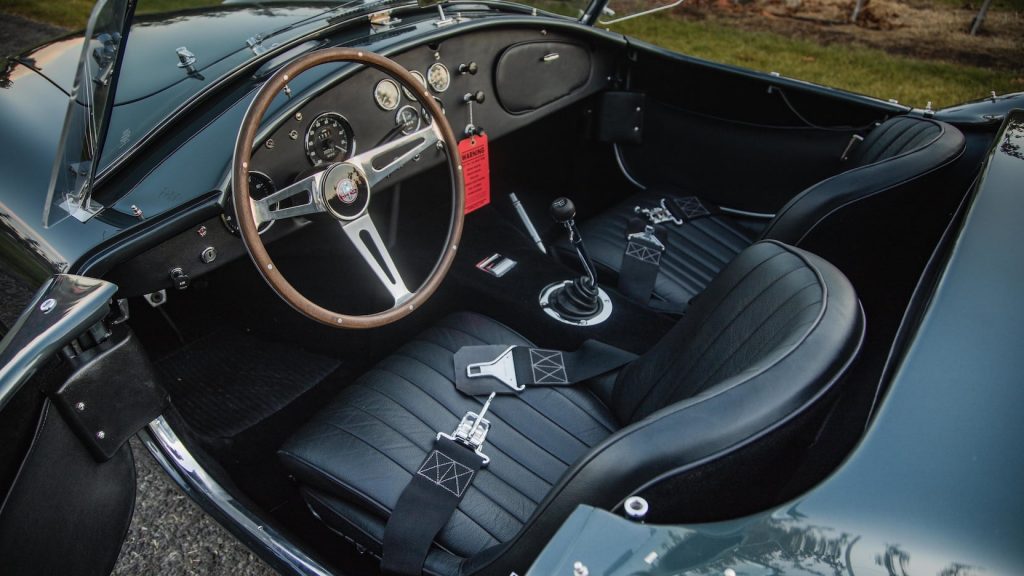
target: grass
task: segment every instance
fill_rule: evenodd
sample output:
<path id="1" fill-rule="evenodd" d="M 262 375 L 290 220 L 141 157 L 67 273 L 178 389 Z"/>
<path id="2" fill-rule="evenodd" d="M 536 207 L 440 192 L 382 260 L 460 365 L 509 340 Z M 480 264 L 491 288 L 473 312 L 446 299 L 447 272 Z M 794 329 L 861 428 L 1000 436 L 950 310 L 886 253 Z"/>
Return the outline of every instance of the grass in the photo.
<path id="1" fill-rule="evenodd" d="M 937 108 L 987 96 L 993 90 L 1000 93 L 1024 90 L 1024 79 L 1005 72 L 945 62 L 891 55 L 881 50 L 845 45 L 822 46 L 811 41 L 793 39 L 769 32 L 740 31 L 721 24 L 705 21 L 697 22 L 666 15 L 656 15 L 628 21 L 612 26 L 614 30 L 688 55 L 766 72 L 774 71 L 786 76 L 887 99 L 896 99 L 905 104 L 922 107 L 929 101 Z"/>
<path id="2" fill-rule="evenodd" d="M 931 101 L 936 108 L 986 96 L 993 90 L 999 93 L 1024 91 L 1024 79 L 1021 75 L 953 63 L 891 55 L 881 50 L 843 45 L 823 46 L 811 41 L 794 39 L 768 32 L 743 31 L 710 21 L 695 22 L 669 15 L 659 14 L 624 22 L 613 27 L 617 31 L 692 56 L 767 72 L 775 71 L 787 76 L 870 95 L 920 107 Z M 0 0 L 0 11 L 76 29 L 84 27 L 93 5 L 93 0 L 67 0 L 59 2 L 44 2 L 37 0 Z M 157 12 L 216 4 L 210 0 L 141 0 L 142 12 Z M 583 4 L 582 0 L 543 3 L 559 12 L 574 11 Z M 995 0 L 992 6 L 1019 10 L 1024 0 Z M 964 5 L 979 0 L 921 0 L 940 3 Z"/>
<path id="3" fill-rule="evenodd" d="M 37 0 L 0 0 L 0 13 L 9 13 L 71 29 L 84 29 L 96 0 L 62 0 L 54 2 Z M 154 13 L 206 6 L 213 6 L 222 4 L 219 0 L 141 0 L 138 13 Z"/>

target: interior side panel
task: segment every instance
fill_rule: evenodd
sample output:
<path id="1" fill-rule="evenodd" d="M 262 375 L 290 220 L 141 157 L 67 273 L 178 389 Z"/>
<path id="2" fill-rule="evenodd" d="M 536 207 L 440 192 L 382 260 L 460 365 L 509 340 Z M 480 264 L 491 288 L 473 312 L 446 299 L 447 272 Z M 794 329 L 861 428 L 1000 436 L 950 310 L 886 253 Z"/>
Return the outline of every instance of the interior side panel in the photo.
<path id="1" fill-rule="evenodd" d="M 633 54 L 629 72 L 629 90 L 646 93 L 646 111 L 643 121 L 643 143 L 620 145 L 626 164 L 637 179 L 648 187 L 667 186 L 697 195 L 729 207 L 772 214 L 802 189 L 843 170 L 841 158 L 854 133 L 863 133 L 888 116 L 905 113 L 907 108 L 867 98 L 835 93 L 828 89 L 741 71 L 669 53 L 652 46 L 639 46 Z"/>

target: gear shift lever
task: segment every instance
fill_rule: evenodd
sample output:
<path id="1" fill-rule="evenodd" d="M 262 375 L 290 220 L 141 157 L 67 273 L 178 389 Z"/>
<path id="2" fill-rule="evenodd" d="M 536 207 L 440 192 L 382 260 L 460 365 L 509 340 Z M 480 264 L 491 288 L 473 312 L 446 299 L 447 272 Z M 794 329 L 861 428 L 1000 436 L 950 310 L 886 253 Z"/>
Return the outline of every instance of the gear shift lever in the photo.
<path id="1" fill-rule="evenodd" d="M 563 225 L 569 233 L 569 240 L 576 251 L 591 287 L 597 286 L 596 269 L 586 250 L 581 236 L 575 222 L 576 210 L 573 201 L 566 197 L 559 197 L 552 202 L 549 211 L 555 222 Z"/>
<path id="2" fill-rule="evenodd" d="M 572 280 L 559 283 L 548 287 L 542 295 L 542 302 L 549 314 L 560 320 L 575 324 L 591 324 L 603 312 L 610 312 L 610 300 L 606 304 L 597 285 L 596 269 L 586 250 L 581 236 L 575 222 L 576 209 L 570 198 L 560 197 L 553 201 L 549 210 L 553 219 L 564 226 L 569 231 L 569 239 L 581 262 L 585 275 Z"/>

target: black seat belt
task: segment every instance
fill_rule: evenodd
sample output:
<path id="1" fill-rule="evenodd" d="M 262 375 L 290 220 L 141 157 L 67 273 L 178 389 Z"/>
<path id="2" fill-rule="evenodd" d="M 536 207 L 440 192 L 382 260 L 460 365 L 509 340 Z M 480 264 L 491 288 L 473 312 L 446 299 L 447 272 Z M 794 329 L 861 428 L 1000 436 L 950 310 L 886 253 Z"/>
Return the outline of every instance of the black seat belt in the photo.
<path id="1" fill-rule="evenodd" d="M 626 244 L 619 272 L 618 291 L 629 299 L 647 305 L 654 291 L 662 256 L 667 246 L 667 233 L 662 226 L 650 224 L 639 218 L 633 218 L 627 228 Z"/>
<path id="2" fill-rule="evenodd" d="M 662 257 L 668 246 L 668 236 L 664 224 L 669 223 L 681 226 L 697 219 L 713 216 L 722 213 L 719 206 L 695 196 L 682 197 L 662 198 L 658 206 L 651 208 L 634 207 L 634 212 L 639 216 L 628 223 L 626 234 L 627 238 L 619 274 L 618 289 L 626 297 L 647 306 L 657 307 L 651 298 L 655 288 Z"/>
<path id="3" fill-rule="evenodd" d="M 484 416 L 497 393 L 517 393 L 529 386 L 568 386 L 605 373 L 635 360 L 636 355 L 594 340 L 587 340 L 575 353 L 513 345 L 467 346 L 455 353 L 457 388 L 468 395 L 490 394 L 479 413 L 467 412 L 452 434 L 438 433 L 433 446 L 400 496 L 385 527 L 381 568 L 385 574 L 400 576 L 420 575 L 434 539 L 457 508 L 477 474 L 491 459 L 481 451 L 491 424 Z"/>
<path id="4" fill-rule="evenodd" d="M 384 574 L 400 576 L 419 576 L 434 539 L 455 511 L 478 472 L 489 463 L 490 458 L 481 451 L 491 424 L 484 417 L 495 395 L 491 393 L 479 413 L 468 412 L 452 434 L 438 433 L 433 446 L 400 496 L 385 527 L 382 546 L 383 550 L 381 567 Z"/>
<path id="5" fill-rule="evenodd" d="M 577 351 L 569 352 L 524 346 L 492 345 L 462 347 L 454 356 L 457 389 L 468 395 L 501 394 L 514 394 L 532 386 L 569 386 L 614 370 L 634 360 L 637 355 L 595 340 L 587 340 Z"/>

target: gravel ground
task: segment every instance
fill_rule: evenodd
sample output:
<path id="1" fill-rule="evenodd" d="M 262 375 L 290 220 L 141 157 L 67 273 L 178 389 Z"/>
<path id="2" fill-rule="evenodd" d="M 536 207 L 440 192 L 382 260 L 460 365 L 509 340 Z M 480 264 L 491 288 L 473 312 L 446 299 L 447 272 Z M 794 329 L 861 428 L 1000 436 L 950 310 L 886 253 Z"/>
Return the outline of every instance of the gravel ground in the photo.
<path id="1" fill-rule="evenodd" d="M 244 576 L 269 576 L 276 573 L 207 515 L 172 482 L 138 440 L 132 439 L 132 445 L 138 475 L 136 507 L 129 532 L 117 564 L 112 574 L 116 576 L 143 575 L 171 575 L 206 576 L 221 575 Z"/>
<path id="2" fill-rule="evenodd" d="M 118 576 L 165 576 L 178 575 L 201 576 L 270 576 L 276 573 L 206 514 L 173 483 L 138 440 L 131 441 L 137 469 L 137 501 L 130 528 L 113 575 Z M 65 29 L 6 14 L 0 13 L 0 57 L 17 54 L 46 40 L 66 33 Z"/>

